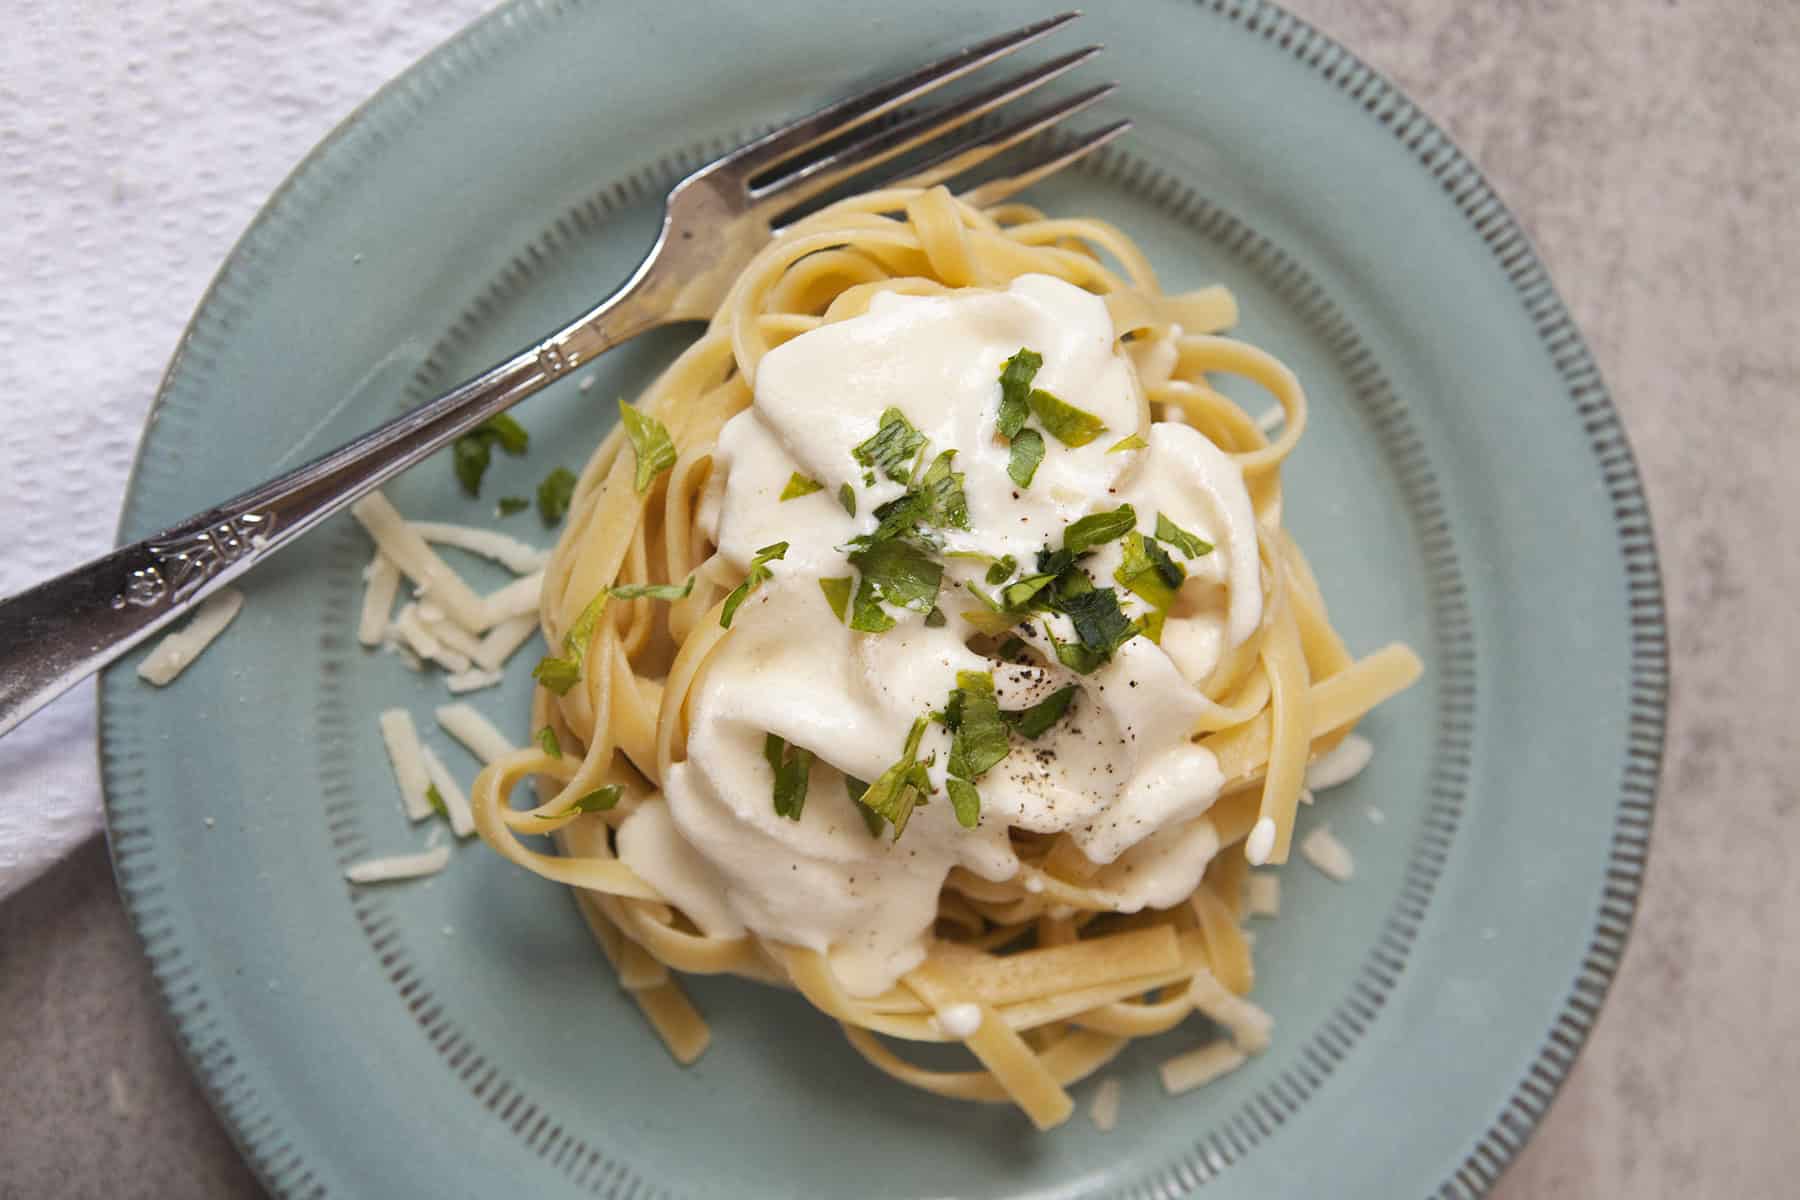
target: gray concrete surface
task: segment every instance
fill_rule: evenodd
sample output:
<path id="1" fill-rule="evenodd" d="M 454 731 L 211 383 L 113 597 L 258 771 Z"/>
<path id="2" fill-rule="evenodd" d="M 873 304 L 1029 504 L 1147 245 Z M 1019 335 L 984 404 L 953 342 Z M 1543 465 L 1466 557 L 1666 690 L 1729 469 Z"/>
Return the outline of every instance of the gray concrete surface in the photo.
<path id="1" fill-rule="evenodd" d="M 1293 6 L 1398 80 L 1478 161 L 1535 238 L 1606 371 L 1646 471 L 1667 575 L 1676 681 L 1667 765 L 1649 884 L 1630 952 L 1596 1035 L 1542 1130 L 1499 1188 L 1503 1198 L 1791 1196 L 1800 1177 L 1800 953 L 1800 734 L 1786 700 L 1800 660 L 1791 614 L 1800 588 L 1800 486 L 1785 469 L 1800 444 L 1800 6 L 1788 0 L 1614 0 L 1479 4 L 1434 0 L 1294 0 Z M 0 1196 L 252 1196 L 257 1189 L 206 1106 L 169 1038 L 97 843 L 0 908 Z"/>

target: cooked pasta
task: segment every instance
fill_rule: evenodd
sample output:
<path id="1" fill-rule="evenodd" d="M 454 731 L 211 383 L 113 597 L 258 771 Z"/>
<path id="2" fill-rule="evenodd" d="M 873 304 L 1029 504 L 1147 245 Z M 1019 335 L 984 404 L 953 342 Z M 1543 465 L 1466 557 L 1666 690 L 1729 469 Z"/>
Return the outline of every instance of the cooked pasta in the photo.
<path id="1" fill-rule="evenodd" d="M 485 767 L 470 797 L 478 832 L 507 859 L 569 887 L 618 975 L 677 1059 L 691 1062 L 710 1036 L 677 975 L 727 973 L 798 990 L 886 1074 L 946 1098 L 1015 1103 L 1042 1128 L 1069 1116 L 1068 1085 L 1102 1068 L 1132 1039 L 1168 1031 L 1200 1009 L 1252 1031 L 1254 963 L 1243 931 L 1248 865 L 1286 861 L 1309 761 L 1337 746 L 1365 713 L 1414 681 L 1419 660 L 1401 645 L 1355 659 L 1330 623 L 1318 584 L 1282 524 L 1281 465 L 1306 430 L 1306 397 L 1292 373 L 1269 353 L 1224 335 L 1237 310 L 1224 288 L 1165 295 L 1141 250 L 1101 220 L 1052 218 L 1019 203 L 987 207 L 935 187 L 890 189 L 847 199 L 782 231 L 745 269 L 705 332 L 635 403 L 586 464 L 542 585 L 542 626 L 553 653 L 533 698 L 534 743 Z M 907 382 L 917 407 L 862 411 L 894 372 L 941 370 L 899 346 L 1008 348 Z M 1275 438 L 1208 380 L 1241 375 L 1274 396 L 1283 416 Z M 945 1072 L 909 1064 L 891 1043 L 950 1041 L 969 1048 L 969 1070 Z M 1017 507 L 1038 566 L 977 536 Z M 870 735 L 916 712 L 905 747 Z M 558 853 L 534 850 L 521 835 L 554 833 Z M 1038 349 L 1003 341 L 1017 328 L 1037 330 Z M 530 779 L 538 803 L 513 808 L 516 785 Z M 954 397 L 991 387 L 978 413 Z"/>

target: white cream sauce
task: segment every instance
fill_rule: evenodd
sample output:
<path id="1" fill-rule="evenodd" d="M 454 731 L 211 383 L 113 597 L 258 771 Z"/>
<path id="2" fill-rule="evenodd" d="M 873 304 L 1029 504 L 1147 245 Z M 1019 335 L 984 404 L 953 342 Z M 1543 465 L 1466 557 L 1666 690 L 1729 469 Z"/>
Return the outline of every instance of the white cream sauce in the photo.
<path id="1" fill-rule="evenodd" d="M 666 814 L 640 810 L 620 830 L 619 855 L 708 932 L 732 937 L 743 931 L 826 953 L 846 989 L 861 996 L 881 992 L 925 957 L 944 877 L 956 865 L 996 882 L 1019 872 L 1007 829 L 1070 833 L 1122 910 L 1177 904 L 1195 887 L 1219 843 L 1205 815 L 1223 783 L 1216 761 L 1189 738 L 1209 703 L 1200 689 L 1226 649 L 1248 637 L 1261 619 L 1260 566 L 1253 512 L 1239 471 L 1206 437 L 1184 424 L 1151 424 L 1145 449 L 1108 454 L 1108 447 L 1140 428 L 1147 404 L 1130 360 L 1116 347 L 1109 315 L 1100 299 L 1049 276 L 1024 276 L 1005 291 L 963 291 L 933 298 L 882 294 L 863 315 L 801 335 L 767 354 L 756 371 L 754 405 L 723 427 L 702 520 L 730 568 L 741 575 L 758 547 L 787 540 L 790 550 L 738 612 L 693 697 L 686 758 L 665 779 Z M 872 510 L 904 489 L 883 477 L 868 487 L 850 449 L 873 435 L 886 408 L 895 407 L 963 472 L 971 530 L 946 530 L 945 550 L 1015 557 L 1025 568 L 1077 518 L 1130 502 L 1146 535 L 1160 513 L 1217 548 L 1184 564 L 1189 574 L 1159 645 L 1137 636 L 1086 677 L 1061 668 L 1038 630 L 1027 637 L 1036 665 L 1001 664 L 971 650 L 966 581 L 980 582 L 986 563 L 948 556 L 938 602 L 949 621 L 930 629 L 919 614 L 889 609 L 898 626 L 879 636 L 854 632 L 833 615 L 817 580 L 855 574 L 841 546 L 873 528 Z M 1021 709 L 1074 682 L 1081 690 L 1066 717 L 1034 743 L 1015 736 L 1008 756 L 979 780 L 982 818 L 974 831 L 959 827 L 942 788 L 950 734 L 933 724 L 923 742 L 937 791 L 899 838 L 871 836 L 845 790 L 845 775 L 872 781 L 898 757 L 914 719 L 943 706 L 960 670 L 992 671 L 1001 708 Z M 1007 477 L 1008 448 L 995 432 L 1001 364 L 1023 346 L 1044 357 L 1035 384 L 1102 418 L 1109 431 L 1080 449 L 1050 439 L 1029 490 Z M 762 742 L 770 732 L 817 755 L 801 820 L 777 816 Z M 1082 563 L 1106 587 L 1124 551 L 1114 540 Z M 823 490 L 784 503 L 777 499 L 794 471 L 823 483 Z M 857 518 L 842 510 L 836 495 L 846 482 L 857 491 Z M 1067 617 L 1052 622 L 1060 639 L 1075 640 Z M 1144 606 L 1120 588 L 1127 617 Z"/>

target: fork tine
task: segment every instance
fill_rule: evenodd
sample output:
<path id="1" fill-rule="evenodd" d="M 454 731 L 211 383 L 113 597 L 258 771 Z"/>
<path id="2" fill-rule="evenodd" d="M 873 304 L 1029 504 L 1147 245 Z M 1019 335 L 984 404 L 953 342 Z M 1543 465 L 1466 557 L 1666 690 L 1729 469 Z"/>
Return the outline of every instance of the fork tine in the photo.
<path id="1" fill-rule="evenodd" d="M 976 207 L 989 207 L 1060 171 L 1120 136 L 1132 127 L 1132 120 L 1124 119 L 1085 135 L 1065 150 L 1059 151 L 1049 148 L 1014 174 L 982 184 L 962 194 L 961 198 Z"/>
<path id="2" fill-rule="evenodd" d="M 752 192 L 752 199 L 769 214 L 788 209 L 848 180 L 858 174 L 954 130 L 1041 87 L 1098 54 L 1101 48 L 1093 45 L 1025 71 L 965 99 L 917 114 L 889 128 L 862 135 L 854 142 L 788 176 L 779 178 Z"/>
<path id="3" fill-rule="evenodd" d="M 1066 12 L 982 42 L 814 112 L 749 143 L 714 163 L 714 167 L 729 167 L 747 175 L 761 172 L 829 139 L 837 137 L 1041 39 L 1077 18 L 1079 12 Z"/>
<path id="4" fill-rule="evenodd" d="M 963 174 L 1005 151 L 1097 103 L 1117 90 L 1119 84 L 1110 82 L 1096 86 L 1019 121 L 995 133 L 964 140 L 923 164 L 903 179 L 896 181 L 896 186 L 929 187 Z"/>

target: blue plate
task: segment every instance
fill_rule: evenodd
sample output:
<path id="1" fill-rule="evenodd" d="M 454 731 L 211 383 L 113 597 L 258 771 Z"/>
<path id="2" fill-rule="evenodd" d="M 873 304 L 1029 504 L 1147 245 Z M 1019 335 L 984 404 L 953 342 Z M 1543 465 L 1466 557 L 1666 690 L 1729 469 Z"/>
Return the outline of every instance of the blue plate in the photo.
<path id="1" fill-rule="evenodd" d="M 1042 206 L 1109 217 L 1139 238 L 1173 288 L 1223 280 L 1242 300 L 1243 334 L 1293 364 L 1311 392 L 1315 425 L 1286 472 L 1291 521 L 1355 650 L 1409 640 L 1428 663 L 1423 682 L 1366 722 L 1378 750 L 1370 771 L 1311 810 L 1354 850 L 1356 881 L 1336 886 L 1302 864 L 1287 870 L 1283 916 L 1258 927 L 1259 997 L 1278 1020 L 1273 1050 L 1211 1088 L 1167 1099 L 1152 1067 L 1200 1037 L 1179 1029 L 1126 1055 L 1121 1127 L 1102 1136 L 1084 1115 L 1043 1137 L 1012 1111 L 943 1101 L 893 1085 L 854 1055 L 832 1025 L 794 997 L 730 979 L 695 983 L 715 1044 L 696 1068 L 675 1067 L 621 994 L 563 891 L 470 844 L 432 881 L 356 891 L 341 880 L 345 862 L 420 844 L 401 814 L 374 721 L 379 708 L 405 704 L 465 777 L 475 764 L 430 727 L 443 687 L 353 643 L 365 541 L 340 519 L 252 577 L 236 627 L 167 692 L 144 689 L 124 664 L 102 685 L 104 770 L 117 877 L 194 1068 L 252 1165 L 278 1195 L 1068 1197 L 1472 1194 L 1490 1185 L 1542 1115 L 1594 1018 L 1622 950 L 1644 866 L 1667 683 L 1658 571 L 1645 503 L 1624 437 L 1595 368 L 1529 244 L 1478 172 L 1410 102 L 1351 54 L 1271 4 L 1164 2 L 1090 14 L 1077 35 L 1104 41 L 1136 132 L 1086 170 L 1039 189 Z M 480 22 L 383 91 L 299 167 L 234 250 L 180 347 L 145 435 L 122 529 L 131 539 L 339 442 L 495 359 L 611 288 L 647 245 L 662 191 L 680 167 L 744 134 L 950 47 L 1042 14 L 1035 5 L 579 4 L 518 1 Z M 446 460 L 425 464 L 389 492 L 407 514 L 477 522 L 556 464 L 577 466 L 610 423 L 613 398 L 640 387 L 686 340 L 679 330 L 642 339 L 524 405 L 531 457 L 497 462 L 482 503 L 458 495 Z M 529 648 L 477 703 L 515 737 L 526 737 Z"/>

